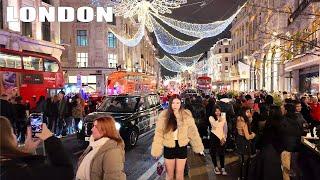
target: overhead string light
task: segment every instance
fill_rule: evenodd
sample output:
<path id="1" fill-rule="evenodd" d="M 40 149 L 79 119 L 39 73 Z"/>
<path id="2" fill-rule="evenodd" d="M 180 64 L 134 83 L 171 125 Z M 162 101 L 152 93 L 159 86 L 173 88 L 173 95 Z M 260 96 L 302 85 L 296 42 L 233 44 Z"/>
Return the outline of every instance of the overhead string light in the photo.
<path id="1" fill-rule="evenodd" d="M 171 54 L 178 54 L 185 51 L 193 46 L 201 40 L 202 39 L 197 39 L 192 41 L 188 41 L 182 40 L 172 35 L 162 26 L 151 16 L 149 16 L 152 22 L 152 24 L 155 36 L 157 40 L 157 43 L 167 52 Z"/>
<path id="2" fill-rule="evenodd" d="M 202 64 L 200 67 L 199 65 L 197 62 L 197 61 L 202 55 L 201 53 L 201 55 L 193 56 L 194 58 L 192 59 L 197 59 L 192 65 L 190 62 L 190 65 L 186 65 L 185 62 L 181 62 L 175 61 L 176 59 L 172 59 L 165 55 L 163 58 L 159 59 L 157 59 L 160 64 L 166 69 L 173 72 L 178 72 L 178 73 L 187 71 L 190 72 L 195 72 L 195 73 L 204 68 L 206 64 Z M 178 60 L 180 58 L 180 61 L 183 59 L 188 59 L 185 57 L 179 57 L 178 56 Z M 191 60 L 191 57 L 190 58 Z"/>
<path id="3" fill-rule="evenodd" d="M 202 24 L 190 23 L 173 19 L 153 12 L 150 12 L 151 14 L 159 19 L 164 23 L 180 32 L 193 37 L 202 38 L 214 37 L 224 31 L 232 22 L 245 5 L 245 4 L 235 12 L 232 16 L 225 20 L 221 21 L 217 21 L 210 23 L 206 24 Z"/>
<path id="4" fill-rule="evenodd" d="M 172 10 L 180 7 L 188 1 L 186 0 L 153 0 L 152 2 L 145 0 L 116 0 L 111 3 L 114 4 L 114 12 L 116 16 L 121 16 L 125 18 L 133 18 L 137 15 L 138 22 L 141 23 L 139 29 L 133 38 L 129 39 L 121 36 L 111 30 L 122 43 L 130 47 L 138 45 L 145 33 L 145 26 L 150 32 L 154 32 L 156 38 L 158 43 L 165 52 L 172 54 L 178 54 L 187 50 L 199 42 L 203 38 L 215 36 L 224 31 L 240 11 L 243 6 L 233 15 L 229 18 L 223 21 L 219 21 L 207 24 L 196 24 L 179 21 L 162 15 L 172 13 Z M 155 18 L 155 17 L 169 26 L 182 33 L 190 36 L 198 38 L 192 41 L 186 41 L 178 38 L 169 33 Z M 106 7 L 105 6 L 110 3 L 110 0 L 92 0 L 93 5 Z"/>
<path id="5" fill-rule="evenodd" d="M 161 65 L 166 69 L 173 72 L 177 72 L 178 73 L 183 71 L 183 69 L 181 65 L 179 63 L 175 62 L 168 57 L 166 56 L 164 56 L 164 57 L 160 59 L 156 58 Z"/>
<path id="6" fill-rule="evenodd" d="M 186 57 L 174 56 L 174 55 L 172 56 L 176 61 L 185 66 L 192 66 L 202 57 L 203 53 L 201 53 L 201 54 L 190 57 Z"/>
<path id="7" fill-rule="evenodd" d="M 111 29 L 109 27 L 109 31 L 113 33 L 118 39 L 119 41 L 125 45 L 130 47 L 134 47 L 134 46 L 138 45 L 144 36 L 145 32 L 145 24 L 143 20 L 140 24 L 140 26 L 138 30 L 134 36 L 132 37 L 134 38 L 126 38 L 121 36 L 116 33 Z"/>

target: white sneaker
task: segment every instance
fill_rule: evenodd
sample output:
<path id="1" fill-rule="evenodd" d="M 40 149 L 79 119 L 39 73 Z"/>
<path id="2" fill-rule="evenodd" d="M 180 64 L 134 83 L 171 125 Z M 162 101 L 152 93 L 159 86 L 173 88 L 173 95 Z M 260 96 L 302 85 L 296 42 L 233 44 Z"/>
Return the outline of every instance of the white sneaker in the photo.
<path id="1" fill-rule="evenodd" d="M 221 173 L 218 167 L 216 167 L 214 168 L 214 172 L 216 175 L 220 175 Z"/>
<path id="2" fill-rule="evenodd" d="M 221 169 L 222 175 L 227 175 L 227 171 L 226 173 L 225 168 L 223 168 Z"/>
<path id="3" fill-rule="evenodd" d="M 63 137 L 61 136 L 63 135 L 59 135 L 55 137 L 60 138 Z"/>

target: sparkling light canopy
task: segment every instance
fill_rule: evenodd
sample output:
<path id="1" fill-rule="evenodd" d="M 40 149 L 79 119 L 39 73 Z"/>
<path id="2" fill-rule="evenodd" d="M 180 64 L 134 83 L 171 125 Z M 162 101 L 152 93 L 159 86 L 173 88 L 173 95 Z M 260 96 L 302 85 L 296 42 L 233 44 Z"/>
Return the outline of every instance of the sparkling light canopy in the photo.
<path id="1" fill-rule="evenodd" d="M 137 17 L 139 23 L 141 23 L 139 29 L 133 38 L 129 39 L 121 36 L 112 31 L 119 40 L 122 43 L 130 47 L 138 45 L 145 33 L 145 27 L 149 31 L 154 33 L 158 43 L 165 52 L 172 54 L 178 54 L 187 50 L 199 42 L 202 38 L 212 37 L 217 35 L 224 31 L 240 11 L 244 5 L 234 14 L 224 21 L 218 21 L 207 24 L 197 24 L 180 21 L 165 16 L 162 14 L 168 14 L 172 13 L 172 10 L 178 8 L 183 4 L 187 3 L 187 0 L 155 0 L 151 1 L 143 0 L 115 0 L 110 4 L 114 4 L 114 12 L 116 16 L 121 16 L 125 18 L 132 18 Z M 160 21 L 166 24 L 172 28 L 182 33 L 195 38 L 197 39 L 190 41 L 186 41 L 176 37 L 168 32 L 158 21 Z M 92 0 L 92 5 L 104 6 L 111 2 L 109 0 Z"/>

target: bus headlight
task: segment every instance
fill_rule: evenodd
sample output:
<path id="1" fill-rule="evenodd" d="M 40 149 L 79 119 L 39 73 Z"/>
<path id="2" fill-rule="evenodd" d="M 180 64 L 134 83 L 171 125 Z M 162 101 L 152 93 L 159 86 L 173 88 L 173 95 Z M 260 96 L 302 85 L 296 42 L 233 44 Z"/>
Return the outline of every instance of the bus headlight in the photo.
<path id="1" fill-rule="evenodd" d="M 115 124 L 116 129 L 119 130 L 120 130 L 121 126 L 121 124 L 117 122 Z"/>

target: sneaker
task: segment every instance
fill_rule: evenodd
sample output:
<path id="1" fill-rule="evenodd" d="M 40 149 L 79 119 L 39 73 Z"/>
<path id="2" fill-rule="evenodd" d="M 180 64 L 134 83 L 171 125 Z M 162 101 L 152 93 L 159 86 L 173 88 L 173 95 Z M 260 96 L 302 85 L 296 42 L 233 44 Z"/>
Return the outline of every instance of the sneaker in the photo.
<path id="1" fill-rule="evenodd" d="M 62 135 L 58 135 L 55 137 L 60 138 L 62 137 Z"/>
<path id="2" fill-rule="evenodd" d="M 216 167 L 214 168 L 214 172 L 216 175 L 220 175 L 221 173 L 218 167 Z"/>
<path id="3" fill-rule="evenodd" d="M 227 175 L 227 171 L 226 173 L 225 168 L 223 168 L 221 169 L 222 175 Z"/>

